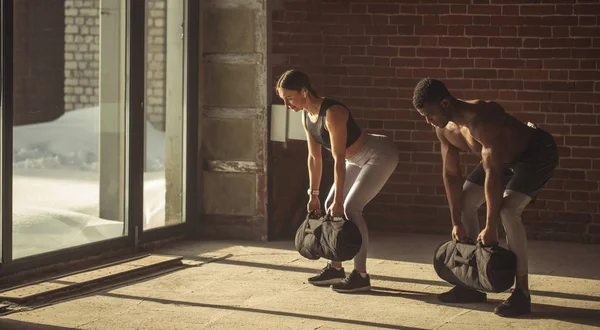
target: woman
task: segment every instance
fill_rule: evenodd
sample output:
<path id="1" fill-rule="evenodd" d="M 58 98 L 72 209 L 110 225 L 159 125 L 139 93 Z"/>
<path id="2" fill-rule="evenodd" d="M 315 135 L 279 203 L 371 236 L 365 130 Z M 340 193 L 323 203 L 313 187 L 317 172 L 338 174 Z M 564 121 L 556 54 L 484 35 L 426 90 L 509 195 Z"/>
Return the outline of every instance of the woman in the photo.
<path id="1" fill-rule="evenodd" d="M 308 211 L 321 210 L 321 204 L 318 197 L 322 171 L 322 162 L 321 145 L 331 152 L 334 160 L 334 183 L 325 202 L 325 209 L 334 217 L 344 216 L 358 226 L 362 236 L 362 247 L 354 259 L 354 271 L 346 278 L 341 262 L 331 262 L 317 275 L 307 280 L 314 285 L 331 285 L 332 289 L 339 292 L 370 291 L 370 280 L 366 268 L 368 241 L 368 231 L 362 211 L 366 204 L 373 199 L 382 188 L 397 166 L 398 160 L 398 150 L 394 142 L 384 136 L 364 133 L 355 122 L 348 108 L 341 103 L 331 99 L 319 97 L 311 85 L 309 77 L 305 73 L 295 70 L 288 70 L 281 76 L 276 86 L 278 95 L 283 99 L 286 107 L 296 112 L 303 110 L 303 126 L 306 132 L 308 147 L 309 194 Z"/>

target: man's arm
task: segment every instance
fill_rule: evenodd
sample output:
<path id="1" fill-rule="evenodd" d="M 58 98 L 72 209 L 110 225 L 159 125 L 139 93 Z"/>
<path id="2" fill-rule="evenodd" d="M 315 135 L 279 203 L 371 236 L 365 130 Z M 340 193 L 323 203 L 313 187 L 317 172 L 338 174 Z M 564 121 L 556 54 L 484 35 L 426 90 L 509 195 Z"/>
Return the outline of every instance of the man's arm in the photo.
<path id="1" fill-rule="evenodd" d="M 451 215 L 451 219 L 453 226 L 457 226 L 461 225 L 461 215 L 463 204 L 463 195 L 462 191 L 463 179 L 462 172 L 460 169 L 460 161 L 459 150 L 446 139 L 443 135 L 443 129 L 436 128 L 436 133 L 441 144 L 441 152 L 443 164 L 443 180 L 450 210 Z"/>
<path id="2" fill-rule="evenodd" d="M 496 243 L 497 239 L 496 231 L 500 218 L 500 210 L 503 199 L 503 185 L 502 181 L 503 167 L 503 152 L 505 147 L 501 139 L 501 133 L 505 119 L 505 114 L 504 110 L 498 105 L 488 112 L 485 117 L 475 122 L 473 126 L 474 137 L 482 144 L 482 154 L 483 166 L 486 174 L 484 187 L 487 208 L 486 225 L 485 231 L 489 238 L 493 238 L 492 241 L 482 243 L 487 244 Z"/>
<path id="3" fill-rule="evenodd" d="M 322 175 L 322 149 L 320 145 L 314 141 L 309 132 L 305 120 L 306 115 L 305 112 L 302 116 L 302 121 L 305 131 L 307 139 L 308 151 L 308 158 L 307 162 L 309 175 L 309 188 L 312 190 L 319 190 L 320 183 Z"/>

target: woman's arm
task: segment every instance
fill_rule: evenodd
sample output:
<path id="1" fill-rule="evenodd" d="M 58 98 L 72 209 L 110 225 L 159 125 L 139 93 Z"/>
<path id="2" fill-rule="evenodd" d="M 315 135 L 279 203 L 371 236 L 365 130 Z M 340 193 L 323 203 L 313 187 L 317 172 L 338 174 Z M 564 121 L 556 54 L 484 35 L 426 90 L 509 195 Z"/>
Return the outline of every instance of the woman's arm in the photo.
<path id="1" fill-rule="evenodd" d="M 308 151 L 308 158 L 307 162 L 309 175 L 309 189 L 312 191 L 319 190 L 320 183 L 322 175 L 322 149 L 320 145 L 314 141 L 309 132 L 305 120 L 306 114 L 303 114 L 302 119 L 307 139 Z M 312 198 L 312 192 L 311 195 Z"/>
<path id="2" fill-rule="evenodd" d="M 330 208 L 333 216 L 343 216 L 344 190 L 344 186 L 346 171 L 345 163 L 347 134 L 347 123 L 349 116 L 348 110 L 341 106 L 335 105 L 328 109 L 325 120 L 326 120 L 326 127 L 329 132 L 332 148 L 332 155 L 334 159 L 334 183 L 335 191 L 334 200 Z"/>

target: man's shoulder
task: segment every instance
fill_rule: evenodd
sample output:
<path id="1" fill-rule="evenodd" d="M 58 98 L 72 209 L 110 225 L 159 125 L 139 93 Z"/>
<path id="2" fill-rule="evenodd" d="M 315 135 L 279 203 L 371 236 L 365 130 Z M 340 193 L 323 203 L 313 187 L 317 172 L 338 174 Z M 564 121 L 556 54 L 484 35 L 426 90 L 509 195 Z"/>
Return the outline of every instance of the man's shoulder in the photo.
<path id="1" fill-rule="evenodd" d="M 471 129 L 475 129 L 481 126 L 500 126 L 503 124 L 506 113 L 504 109 L 501 105 L 494 101 L 485 101 L 481 100 L 474 104 L 479 105 L 478 109 L 472 119 L 471 124 Z"/>

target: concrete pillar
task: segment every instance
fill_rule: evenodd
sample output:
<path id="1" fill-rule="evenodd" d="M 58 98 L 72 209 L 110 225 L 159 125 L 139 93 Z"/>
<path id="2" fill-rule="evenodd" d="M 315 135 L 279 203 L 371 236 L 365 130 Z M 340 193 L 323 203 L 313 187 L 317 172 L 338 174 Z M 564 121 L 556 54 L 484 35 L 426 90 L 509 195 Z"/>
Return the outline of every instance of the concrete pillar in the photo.
<path id="1" fill-rule="evenodd" d="M 125 142 L 125 73 L 126 9 L 126 2 L 119 0 L 100 0 L 100 84 L 99 92 L 100 96 L 99 111 L 100 124 L 99 131 L 99 177 L 100 183 L 99 200 L 99 217 L 106 219 L 124 221 L 124 203 L 125 193 L 124 188 Z"/>
<path id="2" fill-rule="evenodd" d="M 184 62 L 184 32 L 185 5 L 184 1 L 167 1 L 166 16 L 166 91 L 165 124 L 166 148 L 165 163 L 166 197 L 165 224 L 179 223 L 182 219 L 183 183 L 183 150 L 184 124 L 183 119 L 184 111 L 183 107 L 184 101 Z"/>

